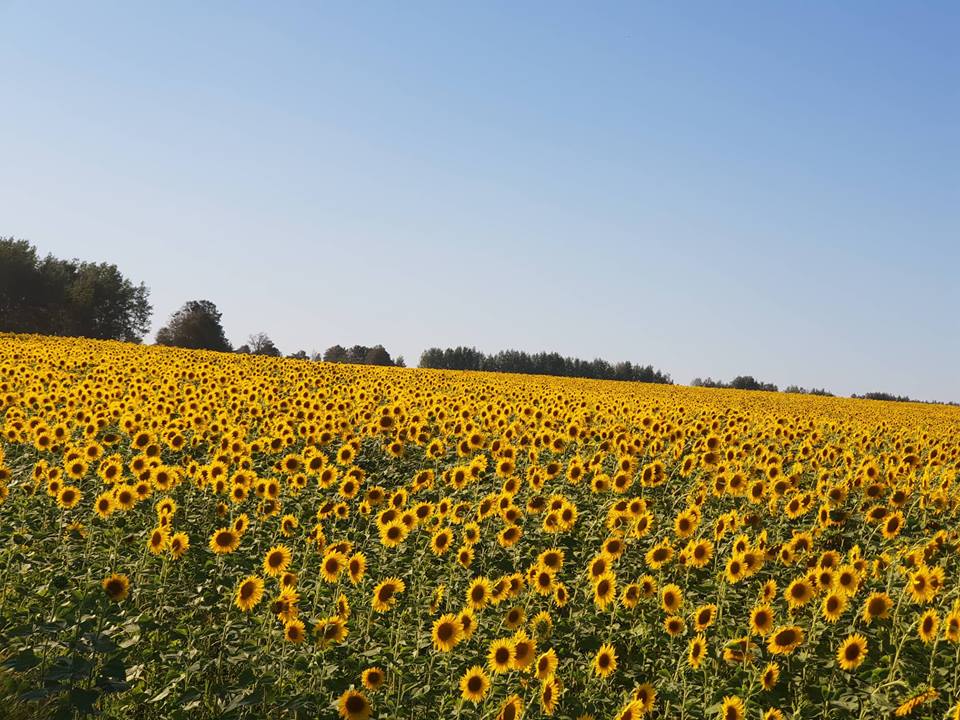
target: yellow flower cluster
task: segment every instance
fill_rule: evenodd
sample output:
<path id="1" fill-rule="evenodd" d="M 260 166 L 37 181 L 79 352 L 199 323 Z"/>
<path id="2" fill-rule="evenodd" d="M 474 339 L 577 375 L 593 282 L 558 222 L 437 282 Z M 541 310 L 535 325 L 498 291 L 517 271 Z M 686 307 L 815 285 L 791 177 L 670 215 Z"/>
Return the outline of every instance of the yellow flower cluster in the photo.
<path id="1" fill-rule="evenodd" d="M 136 687 L 91 691 L 103 716 L 167 715 L 185 705 L 197 717 L 336 713 L 349 720 L 378 716 L 563 717 L 822 717 L 825 711 L 874 717 L 948 712 L 960 683 L 960 410 L 951 407 L 556 378 L 351 366 L 91 341 L 0 335 L 0 568 L 5 568 L 0 633 L 38 611 L 47 627 L 72 624 L 93 606 L 103 619 L 83 632 L 108 636 L 120 659 L 137 660 Z M 216 683 L 186 677 L 171 684 L 167 670 L 172 655 L 216 675 Z M 0 638 L 11 657 L 39 639 L 38 628 Z M 52 656 L 23 670 L 28 681 L 50 687 L 44 673 L 62 666 Z"/>

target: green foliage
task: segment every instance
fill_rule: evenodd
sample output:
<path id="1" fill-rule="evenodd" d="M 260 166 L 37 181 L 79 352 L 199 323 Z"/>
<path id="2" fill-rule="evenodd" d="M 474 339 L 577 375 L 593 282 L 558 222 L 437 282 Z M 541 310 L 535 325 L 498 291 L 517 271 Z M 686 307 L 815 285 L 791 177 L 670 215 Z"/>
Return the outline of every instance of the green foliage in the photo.
<path id="1" fill-rule="evenodd" d="M 29 241 L 0 237 L 0 331 L 60 335 L 139 342 L 148 329 L 152 309 L 148 300 L 149 292 L 144 284 L 135 285 L 123 276 L 115 265 L 59 259 L 49 255 L 41 259 Z"/>

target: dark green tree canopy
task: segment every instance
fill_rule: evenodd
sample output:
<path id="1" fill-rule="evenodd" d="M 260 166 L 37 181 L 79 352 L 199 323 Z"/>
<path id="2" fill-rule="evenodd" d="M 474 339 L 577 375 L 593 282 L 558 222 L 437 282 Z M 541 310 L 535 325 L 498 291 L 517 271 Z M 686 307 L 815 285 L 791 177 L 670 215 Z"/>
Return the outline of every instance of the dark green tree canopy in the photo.
<path id="1" fill-rule="evenodd" d="M 171 318 L 167 325 L 158 331 L 156 337 L 156 344 L 195 349 L 204 349 L 225 352 L 229 352 L 232 348 L 224 333 L 221 323 L 221 314 L 214 303 L 207 300 L 193 300 L 185 303 Z"/>
<path id="2" fill-rule="evenodd" d="M 0 332 L 26 332 L 139 342 L 148 329 L 152 309 L 149 300 L 149 292 L 144 284 L 135 285 L 121 274 L 116 265 L 57 259 L 50 254 L 41 259 L 29 241 L 0 238 Z"/>

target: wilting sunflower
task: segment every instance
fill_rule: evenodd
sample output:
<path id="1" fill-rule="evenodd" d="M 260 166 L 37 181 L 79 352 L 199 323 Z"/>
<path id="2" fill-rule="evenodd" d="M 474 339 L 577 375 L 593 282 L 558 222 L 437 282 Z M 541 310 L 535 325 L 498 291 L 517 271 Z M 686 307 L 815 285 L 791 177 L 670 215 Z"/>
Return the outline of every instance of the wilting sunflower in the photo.
<path id="1" fill-rule="evenodd" d="M 209 548 L 216 554 L 221 555 L 234 552 L 239 546 L 240 541 L 239 534 L 232 529 L 226 528 L 220 528 L 212 534 L 209 543 Z"/>
<path id="2" fill-rule="evenodd" d="M 594 657 L 593 666 L 593 673 L 603 678 L 607 677 L 615 671 L 617 667 L 617 657 L 615 648 L 610 643 L 604 643 L 599 649 Z"/>
<path id="3" fill-rule="evenodd" d="M 383 613 L 391 609 L 396 603 L 397 599 L 397 595 L 405 591 L 406 587 L 404 582 L 400 579 L 395 577 L 391 577 L 386 579 L 378 584 L 374 590 L 371 603 L 372 607 L 376 612 Z"/>
<path id="4" fill-rule="evenodd" d="M 939 697 L 939 692 L 932 688 L 917 694 L 910 697 L 895 709 L 894 714 L 897 717 L 902 717 L 909 716 L 918 707 L 928 702 L 935 700 Z"/>
<path id="5" fill-rule="evenodd" d="M 338 704 L 338 710 L 341 718 L 345 720 L 368 720 L 372 712 L 371 704 L 364 694 L 356 690 L 346 690 L 340 697 Z"/>
<path id="6" fill-rule="evenodd" d="M 482 667 L 475 665 L 466 671 L 460 680 L 461 697 L 465 700 L 469 700 L 475 704 L 479 704 L 489 690 L 490 686 L 490 679 Z"/>
<path id="7" fill-rule="evenodd" d="M 863 662 L 867 654 L 867 642 L 863 635 L 856 633 L 845 638 L 838 649 L 836 655 L 837 661 L 841 668 L 848 671 L 855 669 Z"/>
<path id="8" fill-rule="evenodd" d="M 458 643 L 463 637 L 463 628 L 459 617 L 454 614 L 444 614 L 433 623 L 432 634 L 433 644 L 436 649 L 442 652 L 450 652 Z"/>
<path id="9" fill-rule="evenodd" d="M 264 588 L 263 580 L 258 575 L 251 575 L 246 578 L 239 584 L 235 593 L 235 598 L 234 603 L 242 612 L 248 612 L 254 608 L 262 599 Z"/>
<path id="10" fill-rule="evenodd" d="M 122 602 L 128 595 L 130 584 L 129 578 L 124 574 L 119 574 L 115 573 L 102 580 L 101 585 L 110 600 L 114 602 Z"/>
<path id="11" fill-rule="evenodd" d="M 287 570 L 292 558 L 292 554 L 289 548 L 285 545 L 280 544 L 272 547 L 266 554 L 262 564 L 264 573 L 269 576 L 273 577 L 277 577 Z"/>

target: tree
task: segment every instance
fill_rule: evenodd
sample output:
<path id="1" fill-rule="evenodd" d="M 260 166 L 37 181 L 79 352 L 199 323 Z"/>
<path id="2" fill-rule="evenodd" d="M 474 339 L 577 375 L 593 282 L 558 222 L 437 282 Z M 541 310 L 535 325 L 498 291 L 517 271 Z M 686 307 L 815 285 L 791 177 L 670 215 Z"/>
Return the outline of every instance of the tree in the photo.
<path id="1" fill-rule="evenodd" d="M 230 352 L 232 348 L 224 333 L 221 323 L 221 314 L 214 303 L 207 300 L 193 300 L 185 303 L 171 318 L 167 325 L 159 330 L 156 335 L 156 344 L 195 349 L 203 349 L 224 352 Z"/>
<path id="2" fill-rule="evenodd" d="M 149 327 L 149 320 L 152 309 L 148 301 L 149 292 L 143 283 L 136 287 L 120 273 L 116 266 L 105 263 L 82 263 L 74 269 L 72 280 L 67 289 L 68 304 L 74 329 L 82 336 L 100 339 L 115 339 L 138 343 Z"/>
<path id="3" fill-rule="evenodd" d="M 308 360 L 309 357 L 305 350 L 300 349 L 296 352 L 286 356 L 291 359 Z"/>
<path id="4" fill-rule="evenodd" d="M 347 362 L 347 354 L 345 348 L 338 344 L 327 348 L 323 355 L 323 362 L 340 363 Z"/>
<path id="5" fill-rule="evenodd" d="M 122 275 L 115 265 L 58 259 L 50 254 L 40 260 L 35 249 L 28 241 L 0 237 L 0 331 L 68 335 L 139 342 L 148 328 L 152 309 L 149 302 L 149 291 L 143 283 L 136 285 Z"/>
<path id="6" fill-rule="evenodd" d="M 367 348 L 363 360 L 363 364 L 385 366 L 392 366 L 393 362 L 390 355 L 382 345 L 377 345 L 371 348 Z"/>
<path id="7" fill-rule="evenodd" d="M 282 355 L 280 351 L 274 344 L 267 334 L 263 332 L 259 332 L 248 337 L 248 344 L 250 348 L 250 352 L 255 355 L 260 355 L 274 357 L 278 357 Z"/>

